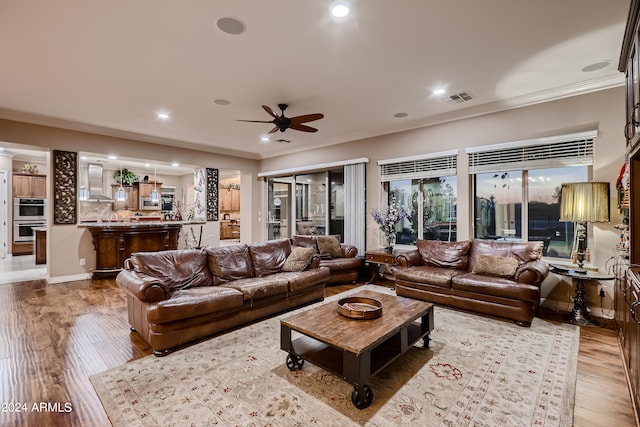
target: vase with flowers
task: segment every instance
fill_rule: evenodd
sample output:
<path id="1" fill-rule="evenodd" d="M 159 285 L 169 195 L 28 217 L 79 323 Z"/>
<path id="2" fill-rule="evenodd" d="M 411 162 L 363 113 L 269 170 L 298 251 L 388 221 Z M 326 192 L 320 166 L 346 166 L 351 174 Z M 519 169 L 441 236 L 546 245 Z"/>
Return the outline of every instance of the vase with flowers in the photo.
<path id="1" fill-rule="evenodd" d="M 392 252 L 394 244 L 395 244 L 396 232 L 395 228 L 398 223 L 407 217 L 407 213 L 405 209 L 393 199 L 392 199 L 386 209 L 379 210 L 375 208 L 370 211 L 374 220 L 378 225 L 384 236 L 386 247 L 385 245 L 385 250 L 390 253 Z"/>

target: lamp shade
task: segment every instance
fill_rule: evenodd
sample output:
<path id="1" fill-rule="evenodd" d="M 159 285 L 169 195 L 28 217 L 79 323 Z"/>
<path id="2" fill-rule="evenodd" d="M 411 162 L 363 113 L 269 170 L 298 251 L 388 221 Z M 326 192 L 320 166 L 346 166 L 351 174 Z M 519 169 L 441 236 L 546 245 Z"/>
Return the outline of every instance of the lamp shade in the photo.
<path id="1" fill-rule="evenodd" d="M 579 222 L 610 222 L 610 195 L 608 182 L 582 182 L 580 183 L 572 183 L 562 184 L 560 207 L 560 221 Z"/>

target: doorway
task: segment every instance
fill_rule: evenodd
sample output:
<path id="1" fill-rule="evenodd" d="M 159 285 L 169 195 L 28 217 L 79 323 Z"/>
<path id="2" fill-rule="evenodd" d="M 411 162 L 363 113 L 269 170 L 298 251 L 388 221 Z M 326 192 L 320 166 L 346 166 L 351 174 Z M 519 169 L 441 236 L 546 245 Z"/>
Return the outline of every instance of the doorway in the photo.
<path id="1" fill-rule="evenodd" d="M 288 238 L 295 234 L 339 235 L 344 237 L 344 173 L 342 169 L 333 170 L 268 179 L 268 239 Z"/>
<path id="2" fill-rule="evenodd" d="M 281 179 L 270 179 L 268 185 L 268 216 L 267 220 L 268 228 L 268 240 L 284 238 L 290 237 L 292 222 L 292 217 L 291 213 L 292 207 L 292 180 L 285 178 Z"/>

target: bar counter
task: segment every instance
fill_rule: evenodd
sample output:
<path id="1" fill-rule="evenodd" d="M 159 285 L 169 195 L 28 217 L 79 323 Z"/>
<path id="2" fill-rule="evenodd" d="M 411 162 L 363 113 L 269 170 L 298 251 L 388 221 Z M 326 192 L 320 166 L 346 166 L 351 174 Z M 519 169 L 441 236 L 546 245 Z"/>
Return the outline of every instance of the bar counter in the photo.
<path id="1" fill-rule="evenodd" d="M 204 222 L 178 221 L 147 221 L 117 221 L 93 222 L 87 221 L 79 223 L 77 227 L 86 227 L 91 234 L 94 248 L 96 252 L 96 266 L 93 272 L 93 278 L 115 277 L 124 265 L 124 261 L 136 252 L 148 252 L 177 249 L 178 243 L 178 237 L 183 225 L 191 225 L 204 224 Z"/>

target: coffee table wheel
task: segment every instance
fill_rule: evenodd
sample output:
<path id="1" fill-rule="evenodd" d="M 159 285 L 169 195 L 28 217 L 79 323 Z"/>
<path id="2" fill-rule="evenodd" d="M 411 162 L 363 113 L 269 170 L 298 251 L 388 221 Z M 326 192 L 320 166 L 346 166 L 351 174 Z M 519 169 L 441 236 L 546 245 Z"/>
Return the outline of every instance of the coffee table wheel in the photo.
<path id="1" fill-rule="evenodd" d="M 373 394 L 372 390 L 369 386 L 365 384 L 360 389 L 358 386 L 354 386 L 351 397 L 352 402 L 356 408 L 361 409 L 368 407 L 371 403 L 373 399 Z"/>
<path id="2" fill-rule="evenodd" d="M 289 353 L 286 359 L 286 365 L 290 371 L 294 371 L 302 369 L 302 368 L 304 364 L 304 359 L 292 353 Z"/>

